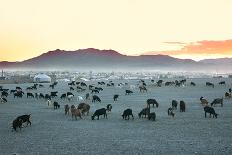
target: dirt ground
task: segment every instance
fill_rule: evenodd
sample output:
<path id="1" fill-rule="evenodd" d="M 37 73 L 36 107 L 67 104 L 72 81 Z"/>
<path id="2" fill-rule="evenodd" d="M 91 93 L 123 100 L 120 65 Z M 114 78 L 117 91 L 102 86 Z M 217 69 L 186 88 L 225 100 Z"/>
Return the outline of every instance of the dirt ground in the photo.
<path id="1" fill-rule="evenodd" d="M 133 95 L 125 95 L 125 88 L 101 86 L 104 90 L 97 95 L 102 99 L 102 103 L 90 103 L 91 108 L 89 116 L 85 116 L 81 119 L 76 120 L 69 116 L 64 115 L 64 104 L 76 105 L 80 102 L 75 99 L 70 102 L 62 100 L 58 97 L 52 100 L 61 103 L 61 109 L 55 110 L 51 107 L 47 106 L 46 101 L 42 99 L 37 100 L 32 98 L 26 98 L 26 94 L 22 99 L 14 99 L 12 94 L 7 98 L 9 103 L 0 103 L 0 154 L 5 155 L 13 154 L 26 155 L 32 155 L 85 154 L 120 154 L 143 155 L 165 154 L 182 155 L 194 154 L 209 155 L 232 154 L 232 99 L 224 99 L 224 107 L 217 106 L 213 108 L 219 114 L 218 118 L 205 118 L 203 109 L 199 99 L 203 95 L 210 103 L 216 98 L 221 98 L 224 94 L 231 87 L 232 79 L 189 79 L 188 78 L 186 87 L 176 87 L 172 86 L 168 87 L 163 86 L 159 88 L 151 85 L 151 81 L 147 81 L 148 93 L 140 93 L 136 88 Z M 156 121 L 149 121 L 145 118 L 138 118 L 138 114 L 146 105 L 147 98 L 154 98 L 158 101 L 160 106 L 157 108 L 152 108 L 151 111 L 156 113 L 157 117 Z M 32 125 L 22 129 L 17 132 L 12 132 L 11 125 L 13 119 L 20 115 L 31 113 Z M 179 112 L 179 105 L 176 112 L 176 116 L 173 118 L 167 115 L 167 110 L 170 106 L 173 99 L 178 101 L 182 100 L 186 102 L 186 112 L 182 113 Z M 91 116 L 95 110 L 104 107 L 110 103 L 113 107 L 112 112 L 108 112 L 108 119 L 100 118 L 100 120 L 91 120 Z M 123 120 L 120 114 L 127 108 L 132 108 L 135 119 Z M 55 90 L 59 91 L 58 96 L 70 90 L 67 83 L 59 83 Z M 45 83 L 45 87 L 32 92 L 47 93 L 53 91 Z M 215 83 L 215 88 L 205 86 L 206 80 Z M 132 80 L 130 81 L 115 81 L 116 84 L 120 82 L 128 82 L 134 86 L 138 81 Z M 219 86 L 217 83 L 222 80 L 226 80 L 227 86 Z M 113 94 L 120 94 L 119 98 L 117 102 L 113 102 Z M 4 88 L 14 89 L 16 85 L 12 84 L 6 84 Z M 74 91 L 75 96 L 84 96 L 88 91 L 81 93 Z M 18 84 L 24 89 L 33 84 Z M 193 81 L 198 85 L 194 87 L 189 85 L 190 81 Z"/>

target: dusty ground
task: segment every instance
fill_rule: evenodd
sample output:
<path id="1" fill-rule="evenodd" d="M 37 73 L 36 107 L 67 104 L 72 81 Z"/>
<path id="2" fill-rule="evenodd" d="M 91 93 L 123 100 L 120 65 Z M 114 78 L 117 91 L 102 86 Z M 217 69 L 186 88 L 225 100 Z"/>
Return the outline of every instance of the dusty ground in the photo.
<path id="1" fill-rule="evenodd" d="M 20 155 L 56 154 L 135 154 L 174 154 L 178 155 L 195 154 L 213 154 L 217 155 L 224 154 L 232 155 L 232 99 L 225 99 L 223 107 L 218 106 L 214 109 L 219 115 L 218 119 L 208 118 L 204 118 L 204 113 L 203 108 L 199 103 L 200 96 L 203 96 L 211 102 L 215 98 L 223 96 L 226 91 L 231 87 L 232 79 L 225 79 L 229 85 L 225 86 L 221 86 L 217 85 L 220 79 L 188 79 L 188 83 L 193 80 L 198 85 L 195 87 L 188 86 L 184 87 L 164 87 L 159 88 L 148 85 L 148 93 L 140 93 L 136 89 L 134 94 L 129 96 L 125 96 L 125 88 L 103 87 L 104 91 L 99 94 L 102 100 L 102 103 L 91 104 L 91 116 L 96 109 L 104 107 L 111 102 L 113 109 L 108 115 L 108 119 L 101 119 L 92 121 L 89 116 L 85 116 L 84 119 L 72 120 L 71 116 L 65 116 L 63 105 L 68 103 L 70 105 L 79 103 L 76 100 L 71 102 L 54 99 L 61 104 L 61 108 L 57 110 L 47 106 L 45 100 L 27 99 L 25 95 L 22 99 L 14 99 L 11 94 L 8 98 L 8 103 L 0 104 L 0 154 L 5 155 L 16 153 Z M 160 105 L 160 108 L 154 108 L 151 110 L 156 112 L 157 120 L 153 122 L 146 119 L 139 119 L 137 114 L 141 109 L 145 107 L 145 103 L 148 98 L 156 98 Z M 18 116 L 18 115 L 32 113 L 32 125 L 17 132 L 12 132 L 11 127 L 12 120 Z M 178 108 L 175 119 L 167 116 L 167 110 L 171 103 L 171 99 L 184 100 L 187 104 L 185 113 L 180 113 Z M 136 119 L 127 121 L 122 119 L 121 114 L 125 108 L 132 108 Z M 60 83 L 56 88 L 60 94 L 68 91 L 67 83 Z M 211 81 L 216 84 L 215 88 L 209 88 L 204 85 L 205 81 Z M 43 93 L 52 91 L 46 84 L 45 88 L 39 88 L 37 92 Z M 114 103 L 112 98 L 114 94 L 120 94 L 119 100 Z M 4 88 L 15 88 L 16 85 L 4 85 Z M 32 85 L 30 84 L 19 85 L 24 88 Z M 84 93 L 74 93 L 84 96 Z M 135 80 L 128 83 L 134 84 Z"/>

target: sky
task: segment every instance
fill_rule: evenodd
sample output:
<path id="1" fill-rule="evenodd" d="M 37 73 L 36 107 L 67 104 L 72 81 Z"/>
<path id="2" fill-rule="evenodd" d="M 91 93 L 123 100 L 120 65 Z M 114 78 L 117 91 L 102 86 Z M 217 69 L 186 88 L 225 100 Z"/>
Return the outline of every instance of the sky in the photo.
<path id="1" fill-rule="evenodd" d="M 155 54 L 165 54 L 180 58 L 188 58 L 198 60 L 207 58 L 232 57 L 232 0 L 19 0 L 0 0 L 0 61 L 20 61 L 37 56 L 48 51 L 57 49 L 68 50 L 74 50 L 88 48 L 109 49 L 113 49 L 125 55 Z"/>

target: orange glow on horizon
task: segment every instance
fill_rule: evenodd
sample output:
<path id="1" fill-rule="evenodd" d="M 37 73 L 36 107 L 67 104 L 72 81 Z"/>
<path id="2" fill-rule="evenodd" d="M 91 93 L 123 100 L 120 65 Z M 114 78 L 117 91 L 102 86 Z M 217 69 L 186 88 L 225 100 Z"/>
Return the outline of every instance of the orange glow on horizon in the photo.
<path id="1" fill-rule="evenodd" d="M 40 55 L 45 52 L 57 49 L 70 50 L 75 50 L 87 48 L 108 49 L 113 49 L 125 55 L 158 54 L 164 54 L 180 58 L 188 58 L 198 60 L 207 58 L 232 57 L 232 35 L 231 31 L 232 23 L 230 19 L 232 15 L 232 0 L 177 0 L 173 1 L 167 0 L 100 0 L 96 1 L 88 0 L 71 0 L 67 1 L 63 0 L 41 0 L 37 1 L 27 0 L 20 1 L 14 0 L 0 0 L 0 61 L 22 61 Z M 147 52 L 145 51 L 162 51 L 160 52 Z"/>

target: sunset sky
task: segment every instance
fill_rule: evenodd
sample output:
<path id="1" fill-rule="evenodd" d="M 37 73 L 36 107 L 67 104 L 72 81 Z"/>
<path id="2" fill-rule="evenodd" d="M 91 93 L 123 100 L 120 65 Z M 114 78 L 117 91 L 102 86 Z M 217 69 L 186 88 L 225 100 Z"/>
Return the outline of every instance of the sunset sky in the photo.
<path id="1" fill-rule="evenodd" d="M 88 48 L 109 49 L 113 49 L 123 54 L 129 55 L 152 54 L 166 54 L 180 58 L 190 58 L 196 60 L 207 58 L 228 57 L 232 57 L 232 0 L 0 0 L 0 61 L 20 61 L 37 56 L 50 50 L 60 49 L 67 50 L 74 50 Z"/>

